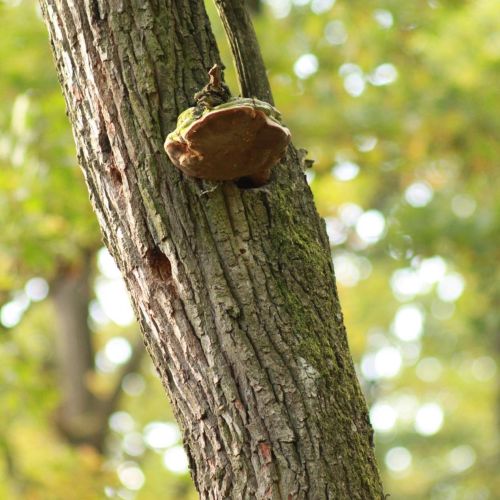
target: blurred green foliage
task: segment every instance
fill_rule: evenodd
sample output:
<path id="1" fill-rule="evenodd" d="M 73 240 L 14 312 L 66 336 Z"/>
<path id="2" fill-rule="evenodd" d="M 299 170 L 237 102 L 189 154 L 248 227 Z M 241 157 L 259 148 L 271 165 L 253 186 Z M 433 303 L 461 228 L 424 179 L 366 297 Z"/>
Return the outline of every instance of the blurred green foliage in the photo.
<path id="1" fill-rule="evenodd" d="M 365 0 L 267 0 L 254 20 L 277 104 L 292 131 L 296 147 L 306 148 L 316 164 L 307 174 L 319 210 L 326 220 L 350 342 L 376 430 L 377 453 L 387 492 L 394 499 L 500 499 L 500 408 L 498 363 L 500 350 L 499 187 L 500 17 L 496 0 Z M 101 498 L 105 495 L 120 498 L 196 498 L 187 476 L 162 465 L 182 461 L 175 436 L 162 448 L 151 447 L 147 438 L 154 422 L 162 422 L 165 438 L 171 418 L 161 389 L 146 360 L 142 372 L 129 380 L 122 406 L 110 421 L 107 456 L 101 458 L 88 448 L 72 448 L 54 434 L 52 421 L 59 394 L 55 385 L 53 314 L 49 301 L 36 298 L 23 286 L 36 275 L 50 282 L 59 265 L 79 260 L 82 249 L 99 247 L 99 236 L 74 155 L 74 149 L 43 26 L 32 0 L 0 3 L 2 26 L 0 89 L 0 291 L 1 350 L 0 355 L 2 424 L 0 434 L 0 498 Z M 133 327 L 120 327 L 106 319 L 106 305 L 99 301 L 98 283 L 109 278 L 97 267 L 96 299 L 91 306 L 98 369 L 93 385 L 97 392 L 111 383 L 117 364 L 105 358 L 110 341 L 118 336 L 132 343 Z M 232 88 L 237 88 L 221 26 L 209 6 Z"/>
<path id="2" fill-rule="evenodd" d="M 0 241 L 0 291 L 18 286 L 34 274 L 51 275 L 59 265 L 75 260 L 82 248 L 99 246 L 98 226 L 91 211 L 81 173 L 75 167 L 75 150 L 70 129 L 64 115 L 65 109 L 54 68 L 46 31 L 34 2 L 12 2 L 18 6 L 0 5 L 2 27 L 0 97 L 2 105 L 0 111 L 0 225 L 3 229 Z"/>

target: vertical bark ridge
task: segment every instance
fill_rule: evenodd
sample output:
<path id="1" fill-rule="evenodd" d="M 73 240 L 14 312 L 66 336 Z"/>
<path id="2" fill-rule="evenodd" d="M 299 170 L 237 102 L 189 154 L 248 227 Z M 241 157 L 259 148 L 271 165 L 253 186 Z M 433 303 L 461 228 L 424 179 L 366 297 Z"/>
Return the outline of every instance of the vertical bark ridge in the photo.
<path id="1" fill-rule="evenodd" d="M 166 388 L 183 433 L 195 483 L 202 498 L 318 499 L 323 498 L 382 498 L 382 490 L 375 465 L 366 410 L 348 350 L 335 284 L 328 241 L 293 149 L 277 169 L 270 184 L 262 189 L 240 190 L 232 183 L 211 183 L 187 178 L 170 164 L 162 148 L 165 135 L 174 127 L 177 114 L 190 104 L 194 92 L 205 84 L 207 70 L 219 57 L 202 2 L 191 0 L 139 0 L 100 2 L 68 0 L 41 0 L 73 128 L 80 160 L 105 241 L 123 273 L 149 351 Z"/>

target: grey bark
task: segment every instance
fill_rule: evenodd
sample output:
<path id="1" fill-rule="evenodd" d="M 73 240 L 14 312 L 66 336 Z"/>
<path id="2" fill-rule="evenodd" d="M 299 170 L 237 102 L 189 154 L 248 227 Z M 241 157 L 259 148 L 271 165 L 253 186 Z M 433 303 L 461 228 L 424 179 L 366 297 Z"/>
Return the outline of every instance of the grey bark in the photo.
<path id="1" fill-rule="evenodd" d="M 328 240 L 293 147 L 265 188 L 241 190 L 233 183 L 210 183 L 187 178 L 170 164 L 162 146 L 166 134 L 174 128 L 177 115 L 192 103 L 192 95 L 206 83 L 207 70 L 220 60 L 202 1 L 195 0 L 97 1 L 41 0 L 82 167 L 105 242 L 124 275 L 148 350 L 168 393 L 183 434 L 192 474 L 201 498 L 318 499 L 364 499 L 384 497 L 373 454 L 372 432 L 349 352 L 336 290 Z"/>

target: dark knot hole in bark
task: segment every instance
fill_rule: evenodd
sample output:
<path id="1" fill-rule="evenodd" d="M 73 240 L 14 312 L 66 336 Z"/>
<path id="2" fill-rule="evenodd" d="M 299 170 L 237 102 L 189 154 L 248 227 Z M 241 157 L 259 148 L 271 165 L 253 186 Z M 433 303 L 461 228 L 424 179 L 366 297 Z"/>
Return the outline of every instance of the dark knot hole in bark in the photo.
<path id="1" fill-rule="evenodd" d="M 98 140 L 100 149 L 105 161 L 108 163 L 108 170 L 113 186 L 116 187 L 117 185 L 121 186 L 123 182 L 122 179 L 122 175 L 120 171 L 115 164 L 113 160 L 111 144 L 107 132 L 104 130 L 100 130 Z"/>
<path id="2" fill-rule="evenodd" d="M 162 281 L 166 282 L 170 281 L 172 277 L 172 273 L 171 264 L 169 260 L 163 252 L 159 248 L 155 247 L 148 250 L 146 254 L 146 258 L 150 267 L 150 268 L 155 276 Z"/>
<path id="3" fill-rule="evenodd" d="M 107 155 L 111 153 L 112 150 L 109 138 L 107 133 L 104 129 L 99 132 L 98 143 L 99 141 L 99 146 L 103 155 Z"/>
<path id="4" fill-rule="evenodd" d="M 121 186 L 123 182 L 122 177 L 122 175 L 118 168 L 113 164 L 112 164 L 109 169 L 109 173 L 113 184 L 115 185 L 119 185 Z"/>

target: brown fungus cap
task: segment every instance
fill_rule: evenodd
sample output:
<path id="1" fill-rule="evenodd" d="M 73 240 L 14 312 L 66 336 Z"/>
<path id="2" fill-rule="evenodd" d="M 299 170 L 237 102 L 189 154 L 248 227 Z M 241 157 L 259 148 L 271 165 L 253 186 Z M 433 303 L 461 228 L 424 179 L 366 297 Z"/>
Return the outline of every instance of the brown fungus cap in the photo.
<path id="1" fill-rule="evenodd" d="M 165 149 L 172 162 L 187 175 L 202 179 L 221 181 L 250 177 L 258 186 L 268 182 L 271 169 L 282 157 L 290 140 L 290 131 L 278 121 L 278 112 L 268 104 L 254 99 L 236 98 L 212 109 L 203 111 L 201 117 L 198 108 L 191 108 L 180 115 L 177 129 L 168 136 L 165 143 Z"/>

